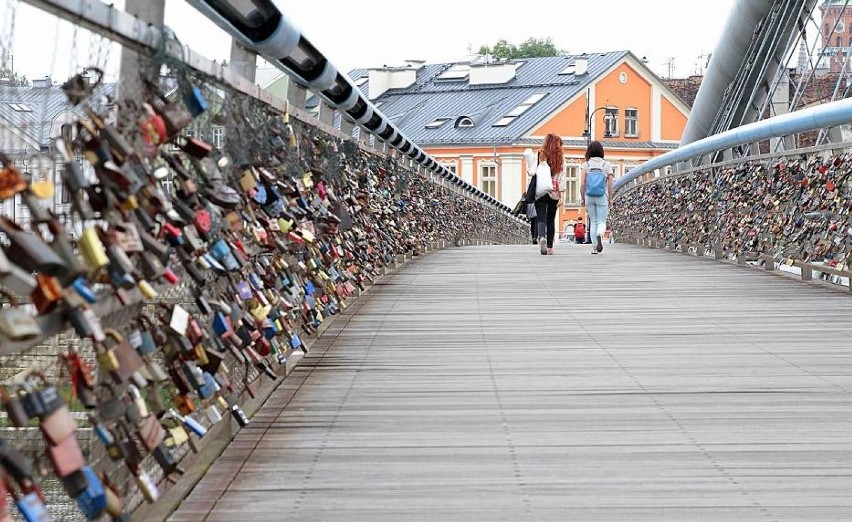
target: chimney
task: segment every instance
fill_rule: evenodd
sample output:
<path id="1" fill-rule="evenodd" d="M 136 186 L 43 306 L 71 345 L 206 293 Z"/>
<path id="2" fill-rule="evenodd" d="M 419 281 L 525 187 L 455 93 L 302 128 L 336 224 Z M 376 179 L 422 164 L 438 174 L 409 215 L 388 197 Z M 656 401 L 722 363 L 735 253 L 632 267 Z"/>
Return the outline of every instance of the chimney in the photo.
<path id="1" fill-rule="evenodd" d="M 588 58 L 583 58 L 577 57 L 574 62 L 574 72 L 575 76 L 579 76 L 587 74 L 588 70 Z"/>
<path id="2" fill-rule="evenodd" d="M 400 89 L 409 87 L 416 82 L 416 78 L 417 70 L 409 66 L 403 67 L 383 67 L 369 70 L 369 84 L 368 88 L 369 92 L 368 96 L 370 100 L 374 100 L 387 91 L 391 89 Z"/>
<path id="3" fill-rule="evenodd" d="M 502 63 L 482 64 L 470 64 L 469 85 L 498 84 L 504 84 L 515 78 L 516 73 L 517 63 L 513 62 L 500 62 Z"/>
<path id="4" fill-rule="evenodd" d="M 49 75 L 43 78 L 37 79 L 32 80 L 32 88 L 48 88 L 52 86 L 52 80 Z"/>

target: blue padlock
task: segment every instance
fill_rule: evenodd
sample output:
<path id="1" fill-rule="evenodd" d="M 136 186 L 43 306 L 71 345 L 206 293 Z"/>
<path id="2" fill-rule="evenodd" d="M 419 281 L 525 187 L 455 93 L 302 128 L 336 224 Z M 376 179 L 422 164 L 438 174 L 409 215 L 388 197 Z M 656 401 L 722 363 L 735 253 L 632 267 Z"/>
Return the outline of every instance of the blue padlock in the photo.
<path id="1" fill-rule="evenodd" d="M 194 85 L 191 90 L 187 94 L 185 101 L 186 107 L 187 109 L 193 117 L 197 117 L 208 110 L 209 110 L 209 104 L 203 95 L 201 89 Z"/>
<path id="2" fill-rule="evenodd" d="M 260 290 L 264 289 L 265 286 L 261 278 L 253 271 L 249 276 L 249 280 L 251 284 L 255 289 Z"/>
<path id="3" fill-rule="evenodd" d="M 290 339 L 290 345 L 293 350 L 298 349 L 301 345 L 302 344 L 301 340 L 298 335 L 294 334 Z"/>
<path id="4" fill-rule="evenodd" d="M 53 520 L 48 513 L 45 505 L 36 492 L 31 492 L 16 500 L 16 506 L 23 518 L 27 522 L 50 522 Z"/>
<path id="5" fill-rule="evenodd" d="M 81 510 L 88 520 L 94 520 L 98 518 L 103 514 L 106 507 L 106 494 L 104 486 L 94 470 L 89 466 L 85 466 L 82 471 L 88 482 L 87 488 L 79 495 L 75 499 L 79 509 Z"/>
<path id="6" fill-rule="evenodd" d="M 308 280 L 305 284 L 305 290 L 306 294 L 312 295 L 314 294 L 316 289 L 312 282 Z"/>
<path id="7" fill-rule="evenodd" d="M 86 281 L 83 277 L 78 277 L 73 281 L 72 286 L 77 293 L 89 304 L 93 304 L 97 301 L 97 297 L 95 293 L 89 286 Z"/>
<path id="8" fill-rule="evenodd" d="M 268 199 L 268 195 L 266 187 L 262 184 L 257 184 L 255 192 L 252 197 L 255 202 L 261 205 L 265 205 Z"/>
<path id="9" fill-rule="evenodd" d="M 189 430 L 200 438 L 207 434 L 207 429 L 192 417 L 187 416 L 180 419 L 185 428 Z"/>
<path id="10" fill-rule="evenodd" d="M 212 323 L 213 329 L 217 336 L 221 337 L 231 331 L 231 324 L 227 315 L 219 311 L 217 311 L 214 315 Z"/>

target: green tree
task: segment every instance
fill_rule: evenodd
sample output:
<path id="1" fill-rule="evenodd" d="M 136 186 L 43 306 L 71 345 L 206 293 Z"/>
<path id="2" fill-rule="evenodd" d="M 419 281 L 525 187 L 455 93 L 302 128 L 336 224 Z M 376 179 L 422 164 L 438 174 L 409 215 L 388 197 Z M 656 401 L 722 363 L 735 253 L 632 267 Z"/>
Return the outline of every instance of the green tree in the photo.
<path id="1" fill-rule="evenodd" d="M 13 74 L 11 70 L 7 67 L 0 67 L 0 79 L 10 79 L 13 85 L 18 86 L 29 86 L 30 84 L 29 80 L 25 76 L 21 76 L 16 73 Z"/>
<path id="2" fill-rule="evenodd" d="M 490 54 L 500 59 L 507 59 L 530 58 L 560 56 L 565 54 L 565 51 L 558 49 L 549 37 L 542 39 L 531 37 L 517 46 L 504 39 L 500 40 L 491 47 L 481 46 L 479 50 L 479 54 Z"/>

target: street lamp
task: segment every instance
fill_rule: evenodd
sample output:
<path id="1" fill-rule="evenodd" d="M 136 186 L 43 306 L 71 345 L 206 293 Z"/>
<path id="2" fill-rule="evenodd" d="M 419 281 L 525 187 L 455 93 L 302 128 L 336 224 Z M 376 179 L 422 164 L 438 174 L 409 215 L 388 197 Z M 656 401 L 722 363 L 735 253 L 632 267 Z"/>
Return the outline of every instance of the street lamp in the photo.
<path id="1" fill-rule="evenodd" d="M 583 134 L 587 141 L 587 145 L 591 143 L 592 139 L 592 133 L 591 133 L 593 117 L 596 112 L 607 109 L 607 107 L 599 107 L 593 110 L 589 115 L 586 122 L 587 124 Z M 606 112 L 604 116 L 605 128 L 604 138 L 611 138 L 612 136 L 610 129 L 610 124 L 614 116 L 611 112 Z"/>

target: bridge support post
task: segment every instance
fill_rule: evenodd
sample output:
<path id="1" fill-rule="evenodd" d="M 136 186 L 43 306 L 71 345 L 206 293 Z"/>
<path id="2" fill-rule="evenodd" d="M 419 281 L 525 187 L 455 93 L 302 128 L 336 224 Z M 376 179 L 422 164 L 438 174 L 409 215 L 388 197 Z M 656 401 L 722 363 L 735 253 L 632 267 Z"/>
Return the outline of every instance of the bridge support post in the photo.
<path id="1" fill-rule="evenodd" d="M 813 272 L 810 265 L 804 263 L 800 265 L 801 271 L 801 277 L 803 281 L 813 281 Z"/>
<path id="2" fill-rule="evenodd" d="M 746 255 L 742 253 L 738 253 L 736 257 L 736 261 L 738 265 L 745 265 L 747 260 Z"/>
<path id="3" fill-rule="evenodd" d="M 713 249 L 716 261 L 717 260 L 722 260 L 724 257 L 724 252 L 722 248 L 716 245 Z"/>
<path id="4" fill-rule="evenodd" d="M 769 254 L 765 254 L 762 256 L 764 260 L 764 267 L 766 271 L 774 271 L 775 269 L 775 262 L 774 257 Z"/>

